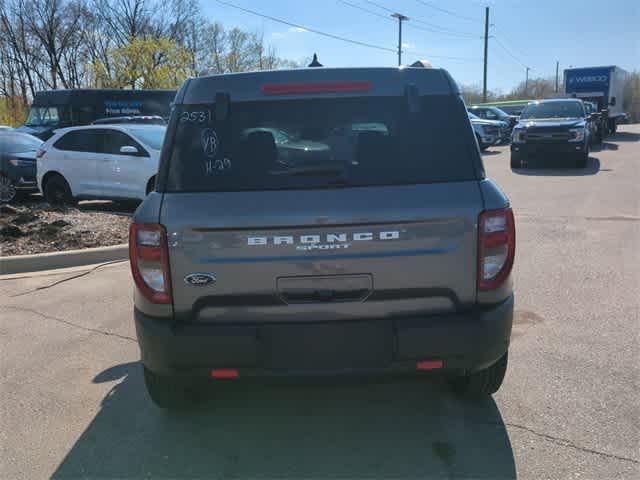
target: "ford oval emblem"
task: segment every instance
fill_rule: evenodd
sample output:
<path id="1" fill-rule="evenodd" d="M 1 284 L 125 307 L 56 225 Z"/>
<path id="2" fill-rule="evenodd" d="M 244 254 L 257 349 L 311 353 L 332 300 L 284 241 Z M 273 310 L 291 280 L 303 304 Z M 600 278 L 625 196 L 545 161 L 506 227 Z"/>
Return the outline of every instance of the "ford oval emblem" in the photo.
<path id="1" fill-rule="evenodd" d="M 187 284 L 194 286 L 206 286 L 212 284 L 216 282 L 216 278 L 212 275 L 207 273 L 194 273 L 187 275 L 184 279 Z"/>

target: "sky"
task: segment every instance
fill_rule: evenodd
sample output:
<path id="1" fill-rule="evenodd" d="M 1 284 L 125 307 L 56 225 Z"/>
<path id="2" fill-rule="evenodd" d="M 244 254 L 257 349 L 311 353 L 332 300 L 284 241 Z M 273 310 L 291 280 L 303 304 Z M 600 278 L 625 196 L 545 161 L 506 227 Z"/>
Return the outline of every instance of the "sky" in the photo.
<path id="1" fill-rule="evenodd" d="M 219 21 L 225 25 L 263 33 L 266 43 L 273 46 L 281 57 L 300 61 L 316 53 L 324 66 L 397 66 L 398 22 L 389 15 L 395 11 L 410 18 L 403 25 L 403 65 L 425 58 L 435 67 L 445 67 L 461 85 L 482 86 L 484 18 L 486 5 L 490 8 L 490 19 L 488 65 L 488 89 L 506 92 L 525 79 L 525 67 L 530 67 L 529 78 L 554 77 L 557 60 L 561 70 L 570 66 L 618 65 L 627 70 L 640 70 L 640 0 L 634 0 L 387 0 L 226 0 L 200 0 L 203 14 L 210 20 Z M 378 47 L 359 45 L 319 35 L 303 28 L 287 25 L 239 10 L 223 3 L 231 4 L 298 25 Z"/>

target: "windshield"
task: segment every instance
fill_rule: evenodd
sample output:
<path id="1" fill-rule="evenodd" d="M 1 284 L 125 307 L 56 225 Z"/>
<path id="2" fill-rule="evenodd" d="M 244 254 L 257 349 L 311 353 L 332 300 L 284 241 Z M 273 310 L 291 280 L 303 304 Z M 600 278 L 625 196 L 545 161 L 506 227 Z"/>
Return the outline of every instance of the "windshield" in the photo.
<path id="1" fill-rule="evenodd" d="M 31 135 L 17 132 L 8 132 L 6 133 L 0 133 L 0 153 L 18 153 L 35 151 L 44 143 L 38 138 Z"/>
<path id="2" fill-rule="evenodd" d="M 423 99 L 421 113 L 408 113 L 405 97 L 353 98 L 247 102 L 233 104 L 230 119 L 203 125 L 181 122 L 177 128 L 171 160 L 168 187 L 172 191 L 219 191 L 314 188 L 424 183 L 473 179 L 475 175 L 470 149 L 464 140 L 465 127 L 459 113 L 463 106 L 456 97 L 434 96 Z M 204 118 L 215 118 L 213 106 L 183 106 L 183 111 L 206 112 Z"/>
<path id="3" fill-rule="evenodd" d="M 584 110 L 582 104 L 577 101 L 554 101 L 550 102 L 537 102 L 527 105 L 520 116 L 521 119 L 529 119 L 533 118 L 538 119 L 563 118 L 580 118 L 584 117 Z"/>
<path id="4" fill-rule="evenodd" d="M 520 115 L 523 110 L 526 106 L 526 104 L 516 104 L 518 105 L 513 105 L 501 106 L 500 109 L 502 111 L 509 115 Z"/>
<path id="5" fill-rule="evenodd" d="M 160 150 L 163 143 L 166 130 L 166 127 L 162 126 L 153 127 L 139 128 L 127 128 L 128 131 L 146 145 L 155 150 Z"/>
<path id="6" fill-rule="evenodd" d="M 30 111 L 27 119 L 25 123 L 26 126 L 56 126 L 59 122 L 59 111 L 57 107 L 32 107 Z"/>

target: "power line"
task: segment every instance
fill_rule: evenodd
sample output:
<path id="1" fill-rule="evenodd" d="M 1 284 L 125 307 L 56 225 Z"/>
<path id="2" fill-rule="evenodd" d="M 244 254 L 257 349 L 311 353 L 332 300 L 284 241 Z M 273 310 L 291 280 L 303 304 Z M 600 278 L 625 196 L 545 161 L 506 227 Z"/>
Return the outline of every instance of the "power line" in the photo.
<path id="1" fill-rule="evenodd" d="M 221 0 L 215 0 L 219 3 L 232 8 L 279 23 L 296 28 L 302 29 L 319 35 L 357 45 L 384 51 L 396 53 L 396 49 L 388 48 L 383 46 L 372 44 L 325 32 L 274 17 L 264 14 Z"/>
<path id="2" fill-rule="evenodd" d="M 499 37 L 498 39 L 495 35 L 492 37 L 496 42 L 510 57 L 524 68 L 530 68 L 516 57 L 500 40 Z"/>
<path id="3" fill-rule="evenodd" d="M 419 3 L 425 6 L 439 11 L 455 17 L 463 20 L 480 23 L 479 19 L 475 19 L 461 15 L 446 9 L 440 7 L 435 5 L 430 2 L 427 2 L 423 0 L 415 0 Z"/>
<path id="4" fill-rule="evenodd" d="M 410 27 L 415 29 L 454 37 L 470 39 L 475 39 L 484 38 L 481 36 L 468 33 L 456 32 L 445 30 L 437 30 L 433 28 L 429 28 L 421 27 L 414 25 L 410 25 Z M 433 25 L 428 23 L 412 17 L 413 21 L 417 23 L 430 26 Z"/>
<path id="5" fill-rule="evenodd" d="M 394 13 L 394 10 L 388 8 L 384 6 L 373 1 L 367 0 L 365 0 L 366 2 L 390 13 Z"/>
<path id="6" fill-rule="evenodd" d="M 453 60 L 464 61 L 478 61 L 478 58 L 462 57 L 453 56 L 437 55 L 430 54 L 409 50 L 405 53 L 409 53 L 417 55 L 423 55 L 428 58 L 437 58 Z M 372 15 L 394 22 L 393 18 L 373 11 L 361 6 L 345 0 L 337 0 L 341 3 L 360 10 L 371 14 Z M 411 24 L 407 24 L 407 26 L 412 26 Z M 415 21 L 412 17 L 411 21 Z"/>
<path id="7" fill-rule="evenodd" d="M 409 27 L 420 30 L 435 33 L 457 37 L 464 38 L 481 38 L 479 35 L 468 32 L 464 32 L 445 29 L 437 25 L 412 16 L 411 17 L 411 22 L 423 25 L 430 28 L 419 27 L 413 24 L 408 24 Z M 388 8 L 372 0 L 365 0 L 367 3 L 387 12 L 394 13 L 394 10 Z M 377 13 L 366 10 L 370 13 L 377 15 Z M 357 5 L 356 8 L 360 8 Z"/>
<path id="8" fill-rule="evenodd" d="M 507 37 L 502 29 L 499 29 L 495 24 L 491 24 L 494 29 L 498 29 L 502 38 L 507 41 L 512 45 L 517 42 L 513 42 L 510 37 Z M 530 57 L 526 53 L 519 48 L 517 50 L 515 49 L 511 49 L 521 54 L 520 56 L 525 57 Z"/>
<path id="9" fill-rule="evenodd" d="M 387 16 L 373 11 L 366 8 L 360 5 L 355 4 L 344 0 L 337 0 L 341 3 L 351 7 L 362 11 L 383 19 L 391 21 L 395 23 L 395 20 L 392 19 L 391 16 Z"/>
<path id="10" fill-rule="evenodd" d="M 426 57 L 427 59 L 432 58 L 440 58 L 442 59 L 453 60 L 471 62 L 482 61 L 482 58 L 464 57 L 437 55 L 424 52 L 410 51 L 412 54 L 419 55 Z"/>

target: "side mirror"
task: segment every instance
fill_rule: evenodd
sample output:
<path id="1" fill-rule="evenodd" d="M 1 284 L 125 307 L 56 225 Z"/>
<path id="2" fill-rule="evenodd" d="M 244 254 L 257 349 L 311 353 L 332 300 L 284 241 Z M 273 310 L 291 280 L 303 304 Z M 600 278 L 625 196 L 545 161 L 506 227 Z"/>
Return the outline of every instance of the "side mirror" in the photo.
<path id="1" fill-rule="evenodd" d="M 615 106 L 616 104 L 616 97 L 614 96 L 615 97 L 611 97 L 610 102 L 610 106 Z"/>
<path id="2" fill-rule="evenodd" d="M 134 155 L 139 153 L 138 149 L 134 146 L 122 146 L 120 149 L 120 153 L 128 155 Z"/>

